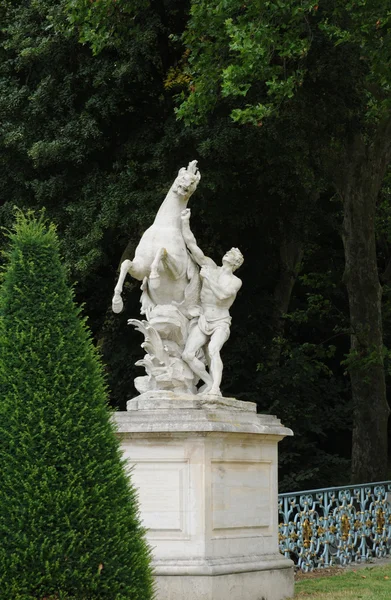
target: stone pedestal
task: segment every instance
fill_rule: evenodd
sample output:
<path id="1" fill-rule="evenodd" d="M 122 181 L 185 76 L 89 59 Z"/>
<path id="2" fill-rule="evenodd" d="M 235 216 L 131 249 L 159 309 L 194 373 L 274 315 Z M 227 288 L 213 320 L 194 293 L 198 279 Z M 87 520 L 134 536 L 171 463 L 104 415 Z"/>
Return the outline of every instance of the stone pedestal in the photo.
<path id="1" fill-rule="evenodd" d="M 158 600 L 280 600 L 293 596 L 293 563 L 278 552 L 277 487 L 277 445 L 279 440 L 292 433 L 274 416 L 256 414 L 256 404 L 226 398 L 212 397 L 177 396 L 171 393 L 150 392 L 128 402 L 127 412 L 115 413 L 115 419 L 124 455 L 132 469 L 132 482 L 138 488 L 142 520 L 148 531 L 148 539 L 153 551 Z"/>

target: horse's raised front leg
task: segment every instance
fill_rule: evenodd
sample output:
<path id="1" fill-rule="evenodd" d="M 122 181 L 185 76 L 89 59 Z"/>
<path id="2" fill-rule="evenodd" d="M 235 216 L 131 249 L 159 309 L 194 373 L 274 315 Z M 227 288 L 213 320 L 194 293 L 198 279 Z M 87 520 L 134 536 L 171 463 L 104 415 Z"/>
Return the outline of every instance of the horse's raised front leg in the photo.
<path id="1" fill-rule="evenodd" d="M 151 265 L 149 278 L 152 279 L 159 278 L 159 268 L 160 264 L 163 266 L 164 270 L 168 273 L 171 278 L 175 280 L 181 277 L 184 273 L 184 269 L 183 265 L 178 264 L 177 260 L 169 254 L 165 248 L 160 248 L 157 253 Z"/>
<path id="2" fill-rule="evenodd" d="M 159 267 L 163 257 L 164 253 L 167 254 L 167 252 L 165 248 L 160 248 L 157 252 L 153 261 L 150 268 L 149 280 L 154 279 L 159 279 Z"/>
<path id="3" fill-rule="evenodd" d="M 162 265 L 163 263 L 164 268 L 168 273 L 172 279 L 176 280 L 182 277 L 186 273 L 187 261 L 185 265 L 181 264 L 176 258 L 171 255 L 164 249 L 161 259 Z M 187 253 L 186 256 L 187 259 Z"/>
<path id="4" fill-rule="evenodd" d="M 132 266 L 132 261 L 126 259 L 121 265 L 119 278 L 114 290 L 114 295 L 112 301 L 112 309 L 114 313 L 120 313 L 123 309 L 123 301 L 121 295 L 123 288 L 123 284 L 127 274 Z"/>

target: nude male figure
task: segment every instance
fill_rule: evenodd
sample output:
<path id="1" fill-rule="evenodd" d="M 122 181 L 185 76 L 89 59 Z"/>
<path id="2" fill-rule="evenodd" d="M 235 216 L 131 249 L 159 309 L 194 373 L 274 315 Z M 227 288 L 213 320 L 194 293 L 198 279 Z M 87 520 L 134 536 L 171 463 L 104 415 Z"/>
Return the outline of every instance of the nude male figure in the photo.
<path id="1" fill-rule="evenodd" d="M 213 260 L 205 255 L 198 246 L 195 238 L 190 229 L 190 209 L 186 209 L 181 212 L 182 232 L 186 245 L 192 256 L 201 268 L 200 275 L 202 282 L 200 297 L 201 301 L 201 313 L 196 324 L 191 330 L 183 353 L 182 358 L 207 386 L 202 390 L 202 394 L 221 395 L 220 389 L 223 367 L 220 355 L 220 350 L 229 337 L 231 320 L 229 311 L 242 284 L 241 280 L 232 273 L 243 263 L 243 256 L 237 248 L 233 248 L 224 255 L 221 268 Z M 206 344 L 210 361 L 209 374 L 202 361 L 197 358 L 196 354 Z"/>

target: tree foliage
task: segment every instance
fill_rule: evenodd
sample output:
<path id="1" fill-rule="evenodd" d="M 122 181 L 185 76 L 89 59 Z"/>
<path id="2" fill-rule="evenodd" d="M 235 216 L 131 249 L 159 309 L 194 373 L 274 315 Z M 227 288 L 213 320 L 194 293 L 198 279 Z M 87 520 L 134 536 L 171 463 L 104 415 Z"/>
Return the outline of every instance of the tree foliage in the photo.
<path id="1" fill-rule="evenodd" d="M 113 259 L 110 246 L 120 238 L 124 247 L 129 241 L 129 231 L 135 231 L 135 239 L 153 213 L 155 197 L 161 193 L 165 174 L 158 158 L 169 146 L 169 141 L 163 142 L 166 110 L 159 73 L 164 71 L 165 47 L 159 56 L 162 23 L 157 13 L 145 11 L 140 17 L 141 23 L 132 36 L 118 48 L 111 47 L 94 59 L 89 48 L 78 43 L 78 32 L 71 28 L 65 13 L 65 1 L 43 0 L 35 3 L 4 3 L 1 39 L 0 84 L 1 143 L 0 180 L 2 203 L 2 222 L 8 223 L 14 202 L 21 206 L 45 206 L 67 241 L 64 247 L 65 257 L 75 276 L 82 280 L 101 263 L 110 264 Z M 175 28 L 175 14 L 172 19 Z"/>
<path id="2" fill-rule="evenodd" d="M 314 67 L 311 56 L 320 43 L 327 54 L 328 41 L 338 48 L 336 55 L 342 57 L 345 52 L 357 56 L 355 71 L 345 71 L 353 86 L 361 88 L 367 102 L 364 111 L 368 116 L 376 117 L 389 107 L 390 72 L 387 67 L 391 42 L 389 34 L 390 19 L 388 2 L 362 0 L 321 2 L 313 0 L 260 0 L 240 5 L 232 0 L 193 2 L 185 38 L 190 50 L 189 69 L 194 80 L 188 97 L 179 110 L 180 115 L 192 120 L 211 110 L 221 96 L 237 98 L 239 104 L 231 113 L 233 118 L 242 123 L 249 122 L 256 124 L 266 116 L 278 113 L 283 103 L 294 96 Z M 336 67 L 328 61 L 327 67 Z M 218 55 L 219 61 L 212 60 Z M 338 82 L 343 86 L 343 79 Z"/>
<path id="3" fill-rule="evenodd" d="M 350 374 L 354 404 L 352 463 L 352 477 L 356 480 L 385 479 L 387 471 L 387 423 L 389 411 L 386 398 L 381 307 L 382 292 L 377 267 L 375 218 L 378 199 L 391 157 L 391 107 L 389 59 L 391 44 L 389 32 L 389 3 L 359 1 L 305 2 L 295 0 L 261 1 L 245 4 L 217 0 L 213 2 L 193 2 L 185 37 L 189 53 L 188 64 L 191 80 L 187 97 L 183 94 L 178 114 L 188 122 L 197 122 L 208 115 L 222 98 L 233 99 L 231 117 L 238 123 L 262 126 L 264 118 L 279 120 L 296 113 L 306 140 L 307 154 L 313 157 L 321 180 L 328 181 L 343 202 L 342 236 L 345 254 L 344 281 L 347 287 L 350 313 L 351 345 L 349 357 L 345 363 Z M 305 154 L 302 165 L 309 165 Z M 213 63 L 212 57 L 219 55 L 219 60 Z"/>
<path id="4" fill-rule="evenodd" d="M 66 282 L 66 271 L 60 261 L 58 241 L 53 226 L 47 227 L 43 221 L 19 213 L 15 229 L 10 235 L 10 248 L 6 255 L 6 265 L 0 295 L 0 387 L 2 391 L 0 410 L 0 593 L 3 598 L 40 600 L 44 597 L 59 600 L 81 600 L 88 597 L 144 600 L 152 597 L 152 577 L 149 565 L 149 553 L 139 521 L 137 501 L 124 466 L 107 407 L 106 388 L 100 364 L 84 321 L 74 303 L 73 295 Z"/>
<path id="5" fill-rule="evenodd" d="M 3 2 L 0 41 L 0 188 L 2 225 L 12 222 L 12 206 L 44 207 L 58 226 L 64 257 L 75 281 L 77 297 L 84 302 L 96 343 L 103 354 L 113 404 L 122 408 L 133 393 L 134 362 L 141 357 L 140 340 L 127 329 L 126 319 L 138 315 L 139 290 L 137 282 L 126 282 L 126 312 L 118 318 L 108 310 L 122 252 L 131 256 L 143 230 L 149 225 L 179 167 L 197 158 L 203 177 L 192 203 L 192 224 L 201 247 L 217 261 L 230 245 L 240 247 L 246 259 L 241 274 L 244 285 L 234 305 L 231 339 L 224 349 L 224 393 L 257 402 L 260 410 L 277 413 L 296 434 L 281 445 L 281 479 L 284 489 L 337 484 L 346 482 L 352 423 L 347 357 L 350 333 L 348 298 L 343 286 L 344 250 L 340 238 L 344 213 L 340 189 L 352 164 L 352 139 L 358 136 L 371 143 L 387 108 L 387 86 L 380 76 L 381 64 L 386 64 L 388 33 L 386 5 L 361 3 L 287 1 L 240 3 L 230 1 L 185 2 L 181 0 L 133 1 L 44 0 L 32 3 Z M 377 221 L 383 241 L 378 246 L 379 266 L 387 271 L 387 196 L 385 192 Z M 388 342 L 388 311 L 386 303 L 384 340 Z M 175 121 L 175 105 L 183 120 Z"/>

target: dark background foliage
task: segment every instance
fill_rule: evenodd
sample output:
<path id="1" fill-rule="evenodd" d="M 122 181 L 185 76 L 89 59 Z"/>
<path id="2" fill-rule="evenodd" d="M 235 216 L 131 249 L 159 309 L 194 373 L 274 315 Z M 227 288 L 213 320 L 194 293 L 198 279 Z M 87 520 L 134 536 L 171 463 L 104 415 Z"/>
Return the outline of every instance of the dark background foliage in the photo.
<path id="1" fill-rule="evenodd" d="M 0 9 L 2 25 L 0 44 L 0 223 L 8 228 L 13 221 L 13 205 L 23 208 L 46 208 L 47 214 L 57 225 L 64 257 L 96 342 L 103 356 L 113 406 L 123 409 L 128 398 L 134 394 L 133 378 L 140 373 L 133 363 L 142 356 L 141 338 L 126 325 L 127 318 L 138 316 L 139 283 L 128 280 L 125 286 L 125 312 L 120 316 L 110 313 L 111 298 L 121 257 L 131 255 L 143 231 L 150 223 L 179 168 L 197 158 L 203 179 L 191 201 L 193 229 L 201 248 L 217 261 L 230 246 L 240 247 L 246 259 L 240 273 L 244 285 L 232 309 L 233 322 L 231 338 L 224 348 L 223 394 L 257 402 L 260 411 L 277 414 L 296 436 L 281 443 L 281 490 L 343 484 L 349 479 L 352 418 L 350 383 L 343 362 L 349 350 L 349 321 L 347 295 L 343 284 L 344 252 L 340 236 L 342 208 L 340 200 L 319 168 L 318 158 L 309 145 L 309 111 L 324 132 L 325 108 L 313 99 L 323 98 L 318 89 L 341 84 L 340 99 L 345 100 L 350 90 L 344 90 L 341 61 L 332 70 L 317 61 L 299 107 L 291 106 L 277 118 L 260 122 L 258 127 L 232 122 L 233 99 L 221 97 L 202 123 L 190 126 L 176 120 L 174 110 L 187 82 L 183 67 L 186 56 L 181 37 L 188 21 L 189 3 L 178 0 L 119 3 L 107 17 L 115 26 L 106 39 L 105 19 L 96 55 L 88 43 L 88 28 L 69 22 L 69 3 L 64 0 L 38 0 L 32 3 L 6 1 Z M 385 185 L 379 222 L 379 264 L 382 269 L 388 258 L 389 189 Z M 285 310 L 280 293 L 287 275 L 293 282 Z M 389 293 L 384 294 L 385 343 L 388 343 Z M 341 110 L 335 110 L 330 128 L 341 128 Z M 323 46 L 317 54 L 332 54 L 331 47 Z M 289 259 L 297 252 L 298 260 L 289 266 Z M 78 3 L 89 12 L 88 3 Z"/>

